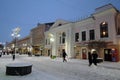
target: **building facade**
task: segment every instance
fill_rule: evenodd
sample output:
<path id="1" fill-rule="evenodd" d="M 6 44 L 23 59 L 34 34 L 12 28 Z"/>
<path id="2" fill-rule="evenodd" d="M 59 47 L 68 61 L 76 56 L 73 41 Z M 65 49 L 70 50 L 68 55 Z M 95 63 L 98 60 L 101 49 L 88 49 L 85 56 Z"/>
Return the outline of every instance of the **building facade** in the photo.
<path id="1" fill-rule="evenodd" d="M 30 36 L 27 36 L 23 38 L 18 40 L 17 42 L 18 52 L 21 54 L 28 54 L 28 52 L 32 52 L 32 49 L 30 41 Z"/>
<path id="2" fill-rule="evenodd" d="M 71 34 L 72 36 L 71 32 L 72 34 L 72 28 L 73 24 L 62 20 L 57 20 L 50 29 L 50 30 L 45 32 L 45 53 L 49 56 L 53 55 L 54 57 L 54 55 L 57 56 L 61 56 L 61 53 L 63 49 L 67 50 L 67 52 L 72 53 L 68 51 L 72 51 L 72 47 L 73 45 L 71 41 L 72 41 L 71 38 L 72 40 Z M 72 56 L 75 54 L 69 54 L 69 56 L 73 55 Z"/>
<path id="3" fill-rule="evenodd" d="M 90 41 L 105 41 L 107 44 L 107 46 L 100 50 L 99 54 L 98 52 L 99 57 L 104 59 L 106 61 L 119 61 L 120 51 L 120 43 L 119 39 L 120 25 L 120 13 L 113 5 L 109 4 L 95 9 L 95 12 L 89 17 L 79 21 L 75 22 L 68 22 L 60 20 L 56 21 L 50 29 L 50 30 L 45 32 L 45 36 L 46 44 L 45 42 L 46 53 L 49 55 L 61 56 L 62 52 L 62 51 L 64 48 L 68 55 L 68 57 L 73 58 L 87 59 L 88 57 L 87 53 L 90 51 L 90 50 L 87 45 L 89 44 L 86 44 Z"/>
<path id="4" fill-rule="evenodd" d="M 45 41 L 45 37 L 44 32 L 48 30 L 49 30 L 50 26 L 54 23 L 48 23 L 40 24 L 38 23 L 37 27 L 36 27 L 32 29 L 31 28 L 30 34 L 30 38 L 31 44 L 33 51 L 32 53 L 35 54 L 44 55 L 44 49 Z"/>
<path id="5" fill-rule="evenodd" d="M 6 44 L 6 51 L 10 53 L 13 51 L 15 51 L 16 48 L 16 52 L 22 54 L 26 54 L 31 51 L 30 48 L 31 50 L 30 41 L 30 36 L 27 36 L 21 39 L 17 39 L 19 38 L 13 40 L 13 41 L 10 42 Z"/>
<path id="6" fill-rule="evenodd" d="M 14 42 L 12 40 L 11 42 L 7 42 L 6 45 L 6 51 L 10 53 L 14 50 Z"/>

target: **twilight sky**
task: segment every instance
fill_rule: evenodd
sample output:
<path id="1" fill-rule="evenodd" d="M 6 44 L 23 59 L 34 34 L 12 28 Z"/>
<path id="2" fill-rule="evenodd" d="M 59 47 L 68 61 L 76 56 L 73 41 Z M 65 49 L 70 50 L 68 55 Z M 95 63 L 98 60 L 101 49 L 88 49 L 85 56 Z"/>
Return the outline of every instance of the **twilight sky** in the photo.
<path id="1" fill-rule="evenodd" d="M 74 21 L 80 19 L 82 17 L 88 16 L 94 13 L 95 9 L 109 3 L 113 4 L 119 11 L 120 9 L 120 0 L 0 0 L 0 35 L 0 42 L 5 43 L 3 42 L 8 42 L 12 40 L 11 33 L 12 35 L 12 30 L 17 27 L 19 27 L 21 28 L 20 35 L 21 35 L 20 38 L 22 38 L 28 35 L 29 35 L 31 29 L 35 27 L 36 27 L 37 23 L 44 23 L 53 22 L 57 20 L 57 19 L 61 19 L 70 21 Z"/>

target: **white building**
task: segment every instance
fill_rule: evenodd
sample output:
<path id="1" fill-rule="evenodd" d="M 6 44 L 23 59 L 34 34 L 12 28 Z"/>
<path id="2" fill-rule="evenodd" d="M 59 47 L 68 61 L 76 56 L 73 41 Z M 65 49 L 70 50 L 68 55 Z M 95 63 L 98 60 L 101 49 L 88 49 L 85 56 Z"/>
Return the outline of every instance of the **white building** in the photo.
<path id="1" fill-rule="evenodd" d="M 87 53 L 89 50 L 86 43 L 90 41 L 97 40 L 102 40 L 108 42 L 106 43 L 110 43 L 103 49 L 102 49 L 99 55 L 99 57 L 100 57 L 107 61 L 112 61 L 112 57 L 111 53 L 114 48 L 115 52 L 116 52 L 117 49 L 117 54 L 114 56 L 117 56 L 117 60 L 118 59 L 120 55 L 119 54 L 120 43 L 119 39 L 120 29 L 120 14 L 119 12 L 113 5 L 109 4 L 95 9 L 95 12 L 89 17 L 84 19 L 77 22 L 69 22 L 61 20 L 57 20 L 54 24 L 49 31 L 45 32 L 46 46 L 45 44 L 46 52 L 49 55 L 61 56 L 62 51 L 64 48 L 70 58 L 74 58 L 87 59 Z"/>
<path id="2" fill-rule="evenodd" d="M 61 53 L 64 48 L 68 54 L 69 52 L 68 56 L 70 57 L 74 56 L 74 52 L 72 55 L 71 52 L 73 51 L 72 46 L 73 46 L 73 42 L 71 41 L 75 40 L 71 37 L 73 36 L 72 31 L 72 26 L 75 26 L 73 25 L 75 24 L 71 23 L 61 20 L 57 20 L 53 26 L 51 27 L 49 31 L 45 32 L 46 44 L 45 49 L 46 47 L 46 53 L 47 51 L 48 55 L 51 55 L 52 52 L 52 55 L 61 56 Z"/>

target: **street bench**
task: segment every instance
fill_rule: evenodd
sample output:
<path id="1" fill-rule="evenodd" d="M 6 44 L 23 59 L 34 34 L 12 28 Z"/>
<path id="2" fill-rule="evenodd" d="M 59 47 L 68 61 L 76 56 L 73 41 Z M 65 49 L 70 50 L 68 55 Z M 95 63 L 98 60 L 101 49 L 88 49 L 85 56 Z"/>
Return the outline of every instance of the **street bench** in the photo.
<path id="1" fill-rule="evenodd" d="M 6 65 L 6 75 L 19 75 L 24 76 L 22 75 L 30 74 L 32 71 L 32 64 L 26 63 L 13 63 Z"/>

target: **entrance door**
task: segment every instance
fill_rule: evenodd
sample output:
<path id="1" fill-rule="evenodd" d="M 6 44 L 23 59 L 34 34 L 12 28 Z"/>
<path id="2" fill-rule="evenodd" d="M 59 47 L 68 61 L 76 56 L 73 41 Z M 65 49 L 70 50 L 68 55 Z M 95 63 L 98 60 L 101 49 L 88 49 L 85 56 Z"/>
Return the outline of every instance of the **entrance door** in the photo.
<path id="1" fill-rule="evenodd" d="M 104 49 L 104 60 L 107 61 L 112 61 L 112 58 L 111 49 Z"/>
<path id="2" fill-rule="evenodd" d="M 48 56 L 50 56 L 50 52 L 52 51 L 48 50 Z"/>
<path id="3" fill-rule="evenodd" d="M 87 59 L 87 50 L 86 49 L 82 49 L 82 59 Z"/>

